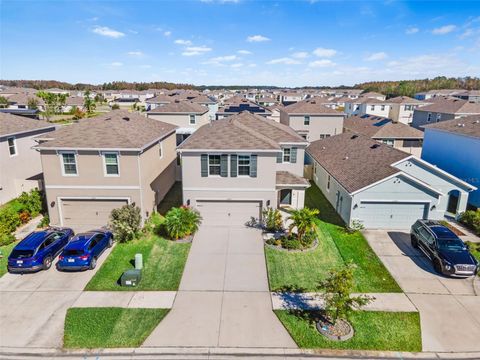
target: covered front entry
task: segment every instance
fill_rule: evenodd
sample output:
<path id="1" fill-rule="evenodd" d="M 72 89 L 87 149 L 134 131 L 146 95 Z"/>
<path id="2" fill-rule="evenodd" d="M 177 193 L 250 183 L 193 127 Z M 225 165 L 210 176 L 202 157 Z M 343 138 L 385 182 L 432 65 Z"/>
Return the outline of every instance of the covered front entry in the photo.
<path id="1" fill-rule="evenodd" d="M 359 207 L 357 217 L 362 220 L 365 228 L 374 229 L 388 228 L 393 229 L 407 229 L 418 219 L 424 219 L 428 218 L 428 203 L 398 202 L 362 202 Z"/>
<path id="2" fill-rule="evenodd" d="M 73 228 L 76 232 L 85 231 L 104 226 L 108 224 L 110 214 L 113 209 L 118 208 L 128 203 L 127 199 L 61 199 L 60 210 L 61 225 L 64 226 Z"/>
<path id="3" fill-rule="evenodd" d="M 261 218 L 262 203 L 261 199 L 257 201 L 247 200 L 197 200 L 196 202 L 196 206 L 200 213 L 203 219 L 202 223 L 205 225 L 222 226 L 242 226 L 253 217 L 257 219 L 257 220 Z"/>

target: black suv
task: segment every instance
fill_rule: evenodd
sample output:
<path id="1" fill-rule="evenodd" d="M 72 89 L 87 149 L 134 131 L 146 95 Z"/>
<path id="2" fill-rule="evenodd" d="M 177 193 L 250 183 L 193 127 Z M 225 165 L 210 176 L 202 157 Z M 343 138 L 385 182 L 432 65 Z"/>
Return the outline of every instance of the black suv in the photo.
<path id="1" fill-rule="evenodd" d="M 468 248 L 459 237 L 448 228 L 437 221 L 427 220 L 418 220 L 411 226 L 411 243 L 414 248 L 418 248 L 432 261 L 435 271 L 444 275 L 459 276 L 465 277 L 475 275 L 479 269 L 479 265 L 476 259 L 469 253 Z"/>

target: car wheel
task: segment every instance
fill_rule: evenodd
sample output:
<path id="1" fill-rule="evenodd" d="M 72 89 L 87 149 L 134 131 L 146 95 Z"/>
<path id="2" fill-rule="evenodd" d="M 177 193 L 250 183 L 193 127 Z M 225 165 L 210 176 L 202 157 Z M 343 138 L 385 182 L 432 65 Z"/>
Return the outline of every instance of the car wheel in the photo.
<path id="1" fill-rule="evenodd" d="M 438 273 L 440 274 L 444 273 L 442 271 L 442 267 L 439 261 L 438 260 L 434 260 L 433 264 L 434 268 L 434 270 Z"/>
<path id="2" fill-rule="evenodd" d="M 108 242 L 108 248 L 111 248 L 113 245 L 113 238 L 111 237 Z"/>
<path id="3" fill-rule="evenodd" d="M 89 269 L 91 270 L 95 269 L 97 260 L 95 257 L 93 257 L 90 263 Z"/>
<path id="4" fill-rule="evenodd" d="M 411 244 L 413 248 L 417 249 L 418 247 L 418 241 L 414 235 L 411 235 Z"/>
<path id="5" fill-rule="evenodd" d="M 46 270 L 50 269 L 50 268 L 52 264 L 52 258 L 49 256 L 48 256 L 44 259 L 43 264 L 43 269 Z"/>

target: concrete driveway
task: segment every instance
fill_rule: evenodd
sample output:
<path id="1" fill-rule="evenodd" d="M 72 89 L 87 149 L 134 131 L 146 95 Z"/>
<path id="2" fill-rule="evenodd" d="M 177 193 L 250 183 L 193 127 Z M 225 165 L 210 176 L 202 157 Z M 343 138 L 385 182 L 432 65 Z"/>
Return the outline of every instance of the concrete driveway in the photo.
<path id="1" fill-rule="evenodd" d="M 67 309 L 72 306 L 79 297 L 83 289 L 112 250 L 108 248 L 99 259 L 95 270 L 90 271 L 66 273 L 57 271 L 54 266 L 47 271 L 41 271 L 37 273 L 21 275 L 7 274 L 0 278 L 0 347 L 50 347 L 59 348 L 63 346 L 63 334 L 64 322 Z"/>
<path id="2" fill-rule="evenodd" d="M 262 238 L 258 230 L 238 226 L 224 227 L 202 225 L 194 240 L 173 308 L 167 316 L 146 340 L 143 346 L 259 347 L 269 347 L 292 348 L 297 346 L 273 312 L 268 283 Z"/>
<path id="3" fill-rule="evenodd" d="M 421 320 L 423 351 L 457 352 L 480 351 L 480 301 L 480 297 L 476 295 L 480 288 L 480 282 L 478 277 L 464 279 L 458 278 L 448 278 L 437 274 L 430 262 L 421 252 L 411 247 L 409 233 L 400 231 L 368 230 L 364 234 L 373 249 L 409 298 L 419 311 Z"/>

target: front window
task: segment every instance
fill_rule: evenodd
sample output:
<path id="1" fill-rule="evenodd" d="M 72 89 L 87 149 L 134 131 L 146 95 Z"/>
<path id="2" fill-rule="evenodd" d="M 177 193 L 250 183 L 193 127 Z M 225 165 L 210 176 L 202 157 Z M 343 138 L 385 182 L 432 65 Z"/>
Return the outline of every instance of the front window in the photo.
<path id="1" fill-rule="evenodd" d="M 305 116 L 304 119 L 304 125 L 306 126 L 310 125 L 310 116 Z"/>
<path id="2" fill-rule="evenodd" d="M 191 125 L 195 125 L 196 123 L 196 117 L 193 113 L 191 116 L 190 114 L 190 123 Z"/>
<path id="3" fill-rule="evenodd" d="M 381 105 L 381 111 L 384 111 L 385 109 L 385 105 Z"/>
<path id="4" fill-rule="evenodd" d="M 330 134 L 320 134 L 320 139 L 324 139 L 330 137 Z"/>
<path id="5" fill-rule="evenodd" d="M 436 122 L 439 122 L 441 119 L 441 114 L 439 113 L 437 113 L 436 118 Z"/>
<path id="6" fill-rule="evenodd" d="M 382 140 L 383 143 L 389 146 L 393 147 L 394 145 L 394 140 L 390 139 L 386 139 Z"/>
<path id="7" fill-rule="evenodd" d="M 77 175 L 77 170 L 76 157 L 74 153 L 62 153 L 63 171 L 64 175 Z"/>
<path id="8" fill-rule="evenodd" d="M 248 155 L 239 155 L 238 158 L 238 172 L 239 176 L 250 176 L 250 156 Z"/>
<path id="9" fill-rule="evenodd" d="M 285 162 L 289 163 L 291 160 L 291 149 L 289 148 L 284 148 L 283 151 L 283 162 Z"/>
<path id="10" fill-rule="evenodd" d="M 108 175 L 119 175 L 118 156 L 116 153 L 105 153 L 104 155 L 105 169 L 105 174 Z"/>
<path id="11" fill-rule="evenodd" d="M 430 122 L 432 117 L 432 113 L 428 113 L 427 118 L 427 122 Z"/>
<path id="12" fill-rule="evenodd" d="M 412 108 L 414 107 L 411 105 L 405 105 L 405 111 L 409 111 L 414 110 Z"/>
<path id="13" fill-rule="evenodd" d="M 209 175 L 220 175 L 221 171 L 220 172 L 221 167 L 220 162 L 220 155 L 209 155 Z"/>
<path id="14" fill-rule="evenodd" d="M 15 156 L 17 154 L 15 138 L 13 137 L 11 137 L 7 139 L 9 151 L 10 156 Z"/>
<path id="15" fill-rule="evenodd" d="M 371 111 L 374 111 L 375 109 L 375 105 L 371 105 Z"/>

